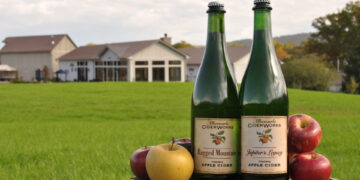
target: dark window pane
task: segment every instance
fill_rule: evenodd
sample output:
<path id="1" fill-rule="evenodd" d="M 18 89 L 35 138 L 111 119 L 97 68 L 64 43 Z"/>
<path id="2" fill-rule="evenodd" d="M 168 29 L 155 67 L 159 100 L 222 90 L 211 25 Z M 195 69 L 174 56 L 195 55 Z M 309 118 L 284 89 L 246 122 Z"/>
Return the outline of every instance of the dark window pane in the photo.
<path id="1" fill-rule="evenodd" d="M 148 81 L 148 68 L 136 68 L 136 73 L 135 71 L 136 75 L 136 81 Z"/>
<path id="2" fill-rule="evenodd" d="M 114 81 L 114 69 L 112 68 L 108 68 L 108 70 L 107 77 L 108 75 L 107 80 L 110 81 Z"/>
<path id="3" fill-rule="evenodd" d="M 121 81 L 127 81 L 127 68 L 120 68 L 119 79 Z"/>
<path id="4" fill-rule="evenodd" d="M 172 65 L 180 65 L 181 63 L 181 61 L 169 61 L 169 64 Z"/>
<path id="5" fill-rule="evenodd" d="M 78 68 L 78 72 L 77 70 L 78 76 L 78 81 L 87 81 L 88 79 L 88 73 L 87 68 Z"/>
<path id="6" fill-rule="evenodd" d="M 108 69 L 107 68 L 103 68 L 103 81 L 107 81 L 108 80 L 107 77 Z"/>
<path id="7" fill-rule="evenodd" d="M 153 81 L 164 81 L 165 79 L 165 72 L 164 70 L 166 69 L 162 68 L 153 68 Z"/>
<path id="8" fill-rule="evenodd" d="M 96 68 L 96 80 L 99 81 L 104 81 L 103 77 L 104 75 L 104 74 L 103 70 L 104 72 L 103 68 Z"/>
<path id="9" fill-rule="evenodd" d="M 122 66 L 126 66 L 127 65 L 127 61 L 118 61 L 118 64 Z"/>
<path id="10" fill-rule="evenodd" d="M 181 69 L 180 67 L 176 67 L 175 69 L 175 67 L 171 67 L 170 69 L 169 67 L 169 80 L 172 81 L 181 81 Z"/>
<path id="11" fill-rule="evenodd" d="M 148 65 L 148 62 L 146 61 L 138 61 L 134 64 L 139 65 Z"/>
<path id="12" fill-rule="evenodd" d="M 155 65 L 164 65 L 166 63 L 163 61 L 153 61 L 152 64 Z"/>

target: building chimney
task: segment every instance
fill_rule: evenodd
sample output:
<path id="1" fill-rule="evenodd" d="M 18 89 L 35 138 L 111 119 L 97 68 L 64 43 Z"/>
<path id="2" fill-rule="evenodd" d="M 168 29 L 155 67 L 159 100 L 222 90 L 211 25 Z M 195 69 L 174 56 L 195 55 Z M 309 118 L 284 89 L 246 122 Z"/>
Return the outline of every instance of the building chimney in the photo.
<path id="1" fill-rule="evenodd" d="M 51 35 L 51 44 L 54 45 L 55 45 L 54 35 Z"/>
<path id="2" fill-rule="evenodd" d="M 160 38 L 161 40 L 171 45 L 172 41 L 171 37 L 168 37 L 168 34 L 166 33 L 165 32 L 164 37 Z"/>

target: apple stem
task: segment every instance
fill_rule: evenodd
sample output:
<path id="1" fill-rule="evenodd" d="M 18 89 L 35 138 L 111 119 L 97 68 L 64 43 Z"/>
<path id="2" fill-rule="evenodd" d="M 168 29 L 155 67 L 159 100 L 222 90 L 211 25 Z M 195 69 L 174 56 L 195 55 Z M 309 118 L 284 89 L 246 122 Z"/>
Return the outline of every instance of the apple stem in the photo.
<path id="1" fill-rule="evenodd" d="M 173 136 L 172 140 L 172 144 L 170 148 L 170 152 L 171 150 L 172 152 L 173 148 L 175 142 L 175 138 Z"/>

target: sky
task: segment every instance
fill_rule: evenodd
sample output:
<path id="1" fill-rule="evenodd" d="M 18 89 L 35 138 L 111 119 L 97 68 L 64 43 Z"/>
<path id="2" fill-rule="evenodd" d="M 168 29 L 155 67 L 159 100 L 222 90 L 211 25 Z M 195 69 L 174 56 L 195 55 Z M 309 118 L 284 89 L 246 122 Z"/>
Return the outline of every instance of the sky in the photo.
<path id="1" fill-rule="evenodd" d="M 0 39 L 10 36 L 61 34 L 69 34 L 75 43 L 79 46 L 89 43 L 99 44 L 104 43 L 157 39 L 167 33 L 176 42 L 183 40 L 196 45 L 204 45 L 206 41 L 207 19 L 206 11 L 209 0 L 0 0 Z M 349 0 L 271 0 L 273 8 L 272 15 L 273 35 L 277 36 L 316 31 L 310 24 L 316 18 L 331 13 L 337 12 L 344 7 Z M 225 17 L 226 35 L 227 41 L 252 38 L 253 28 L 253 0 L 219 0 L 224 4 L 227 11 Z"/>

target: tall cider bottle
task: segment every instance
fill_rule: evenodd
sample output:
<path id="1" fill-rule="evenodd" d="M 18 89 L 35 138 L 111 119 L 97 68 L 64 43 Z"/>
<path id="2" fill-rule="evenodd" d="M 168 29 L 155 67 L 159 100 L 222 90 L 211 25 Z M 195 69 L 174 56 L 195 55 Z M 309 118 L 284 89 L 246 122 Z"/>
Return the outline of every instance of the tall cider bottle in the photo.
<path id="1" fill-rule="evenodd" d="M 271 22 L 271 18 L 270 13 L 272 9 L 270 5 L 270 0 L 255 0 L 255 5 L 253 9 L 255 14 L 254 35 L 250 59 L 248 66 L 242 81 L 239 96 L 240 96 L 241 114 L 241 180 L 287 180 L 287 170 L 288 168 L 287 153 L 288 103 L 287 89 L 280 64 L 276 56 L 272 39 Z"/>
<path id="2" fill-rule="evenodd" d="M 197 77 L 192 97 L 191 116 L 191 133 L 193 141 L 193 149 L 192 149 L 195 165 L 194 174 L 193 179 L 224 180 L 237 180 L 236 175 L 239 169 L 238 164 L 240 134 L 239 133 L 240 113 L 239 108 L 240 108 L 237 85 L 233 73 L 232 66 L 228 58 L 226 45 L 224 23 L 224 16 L 225 12 L 223 4 L 216 2 L 210 2 L 208 12 L 208 26 L 207 41 L 204 56 Z"/>

